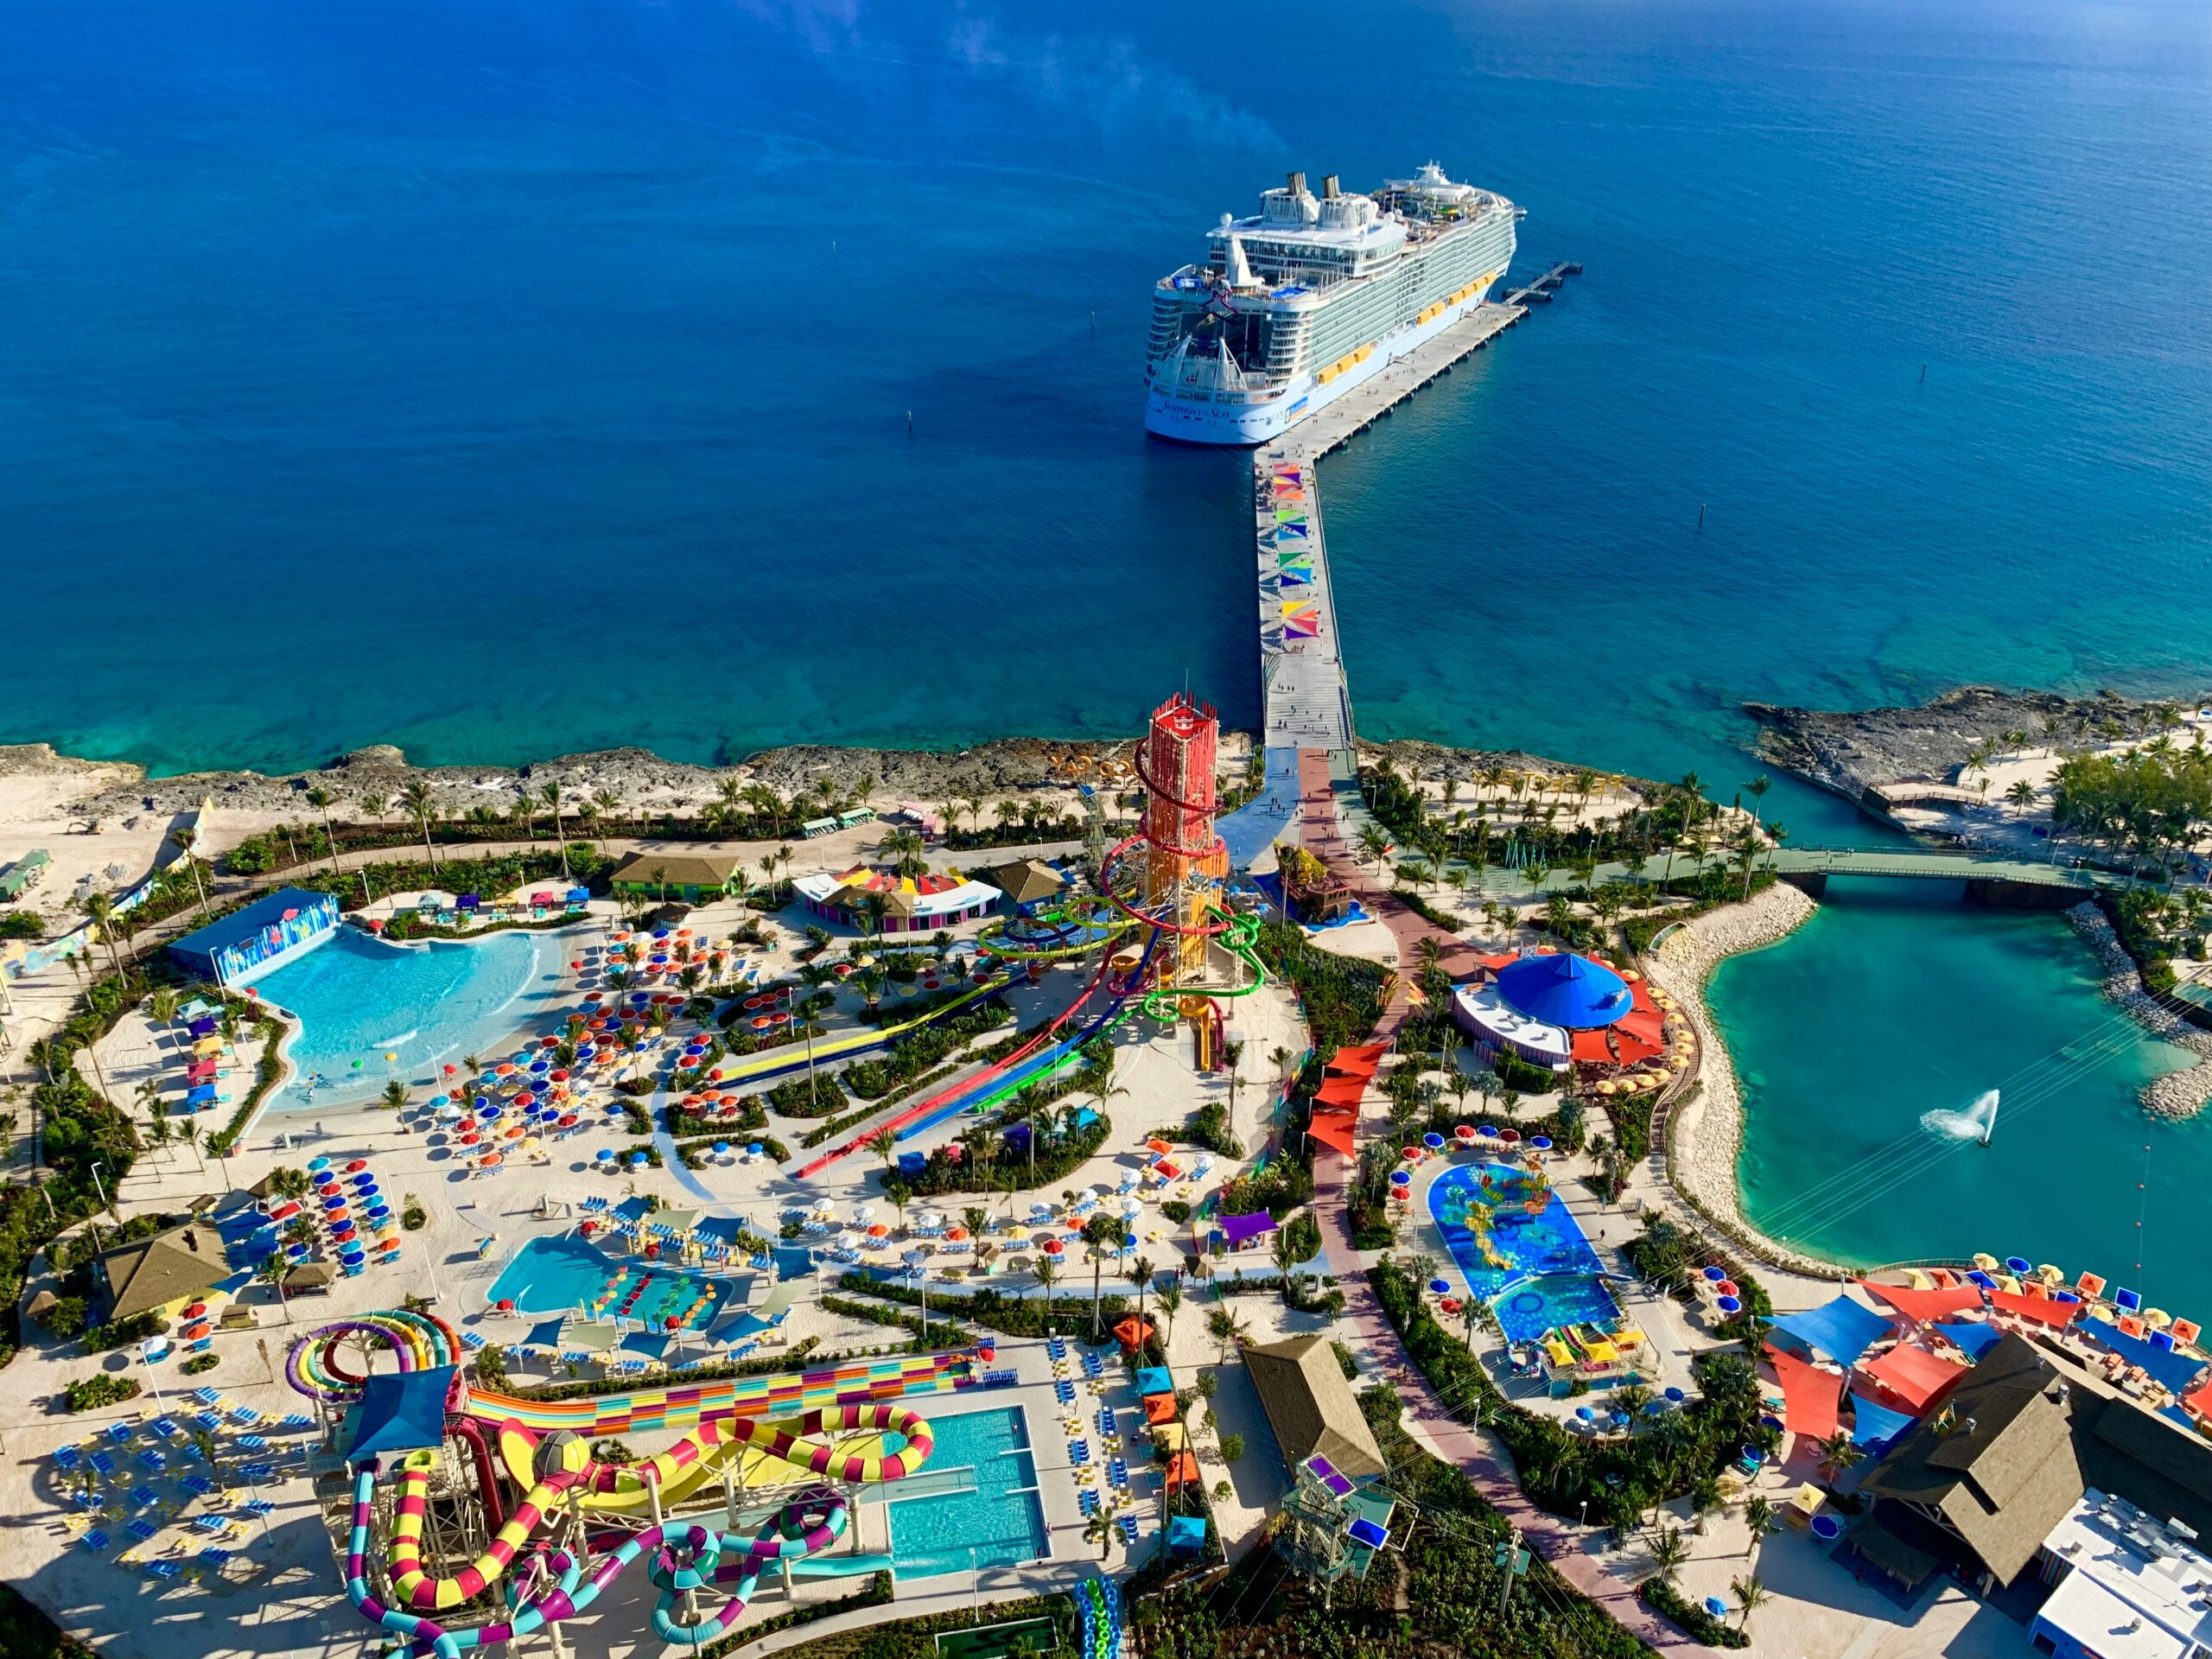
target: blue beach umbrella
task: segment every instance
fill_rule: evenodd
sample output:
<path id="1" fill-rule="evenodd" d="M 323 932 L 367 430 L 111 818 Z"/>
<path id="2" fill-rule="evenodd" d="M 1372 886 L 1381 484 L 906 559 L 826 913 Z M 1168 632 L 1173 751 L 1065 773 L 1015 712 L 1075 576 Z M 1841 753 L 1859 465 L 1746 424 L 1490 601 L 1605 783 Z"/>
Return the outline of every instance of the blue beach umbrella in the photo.
<path id="1" fill-rule="evenodd" d="M 1725 1617 L 1729 1611 L 1726 1603 L 1717 1596 L 1709 1596 L 1704 1599 L 1703 1605 L 1707 1614 L 1717 1618 Z"/>
<path id="2" fill-rule="evenodd" d="M 757 1157 L 761 1155 L 763 1149 L 762 1143 L 757 1142 L 747 1143 L 747 1151 L 749 1156 Z"/>
<path id="3" fill-rule="evenodd" d="M 1687 1398 L 1683 1390 L 1678 1387 L 1669 1386 L 1664 1391 L 1664 1398 L 1671 1403 L 1680 1404 Z"/>
<path id="4" fill-rule="evenodd" d="M 1431 1292 L 1440 1296 L 1449 1294 L 1451 1287 L 1447 1281 L 1440 1278 L 1434 1278 L 1429 1281 L 1428 1287 Z"/>
<path id="5" fill-rule="evenodd" d="M 612 1165 L 615 1160 L 616 1154 L 612 1148 L 602 1147 L 599 1149 L 596 1154 L 596 1161 L 602 1164 Z"/>
<path id="6" fill-rule="evenodd" d="M 1726 1271 L 1717 1266 L 1708 1266 L 1703 1269 L 1703 1275 L 1708 1282 L 1718 1282 L 1726 1278 Z"/>
<path id="7" fill-rule="evenodd" d="M 636 1169 L 645 1167 L 649 1161 L 646 1154 L 642 1151 L 632 1153 L 629 1161 L 632 1168 Z"/>
<path id="8" fill-rule="evenodd" d="M 1478 1127 L 1477 1133 L 1481 1138 L 1497 1139 L 1499 1132 L 1494 1125 L 1484 1124 Z"/>
<path id="9" fill-rule="evenodd" d="M 1716 1306 L 1725 1314 L 1732 1315 L 1741 1311 L 1742 1305 L 1738 1298 L 1724 1296 L 1717 1299 Z"/>
<path id="10" fill-rule="evenodd" d="M 1392 1185 L 1399 1186 L 1409 1186 L 1411 1180 L 1410 1173 L 1403 1170 L 1395 1170 L 1390 1173 L 1389 1179 Z"/>
<path id="11" fill-rule="evenodd" d="M 2005 1265 L 2010 1271 L 2017 1274 L 2024 1274 L 2032 1272 L 2032 1265 L 2025 1259 L 2018 1256 L 2006 1257 Z"/>
<path id="12" fill-rule="evenodd" d="M 713 1144 L 713 1154 L 718 1157 L 728 1156 L 731 1149 L 729 1142 L 724 1141 L 717 1141 Z"/>
<path id="13" fill-rule="evenodd" d="M 1575 1416 L 1580 1421 L 1586 1423 L 1594 1422 L 1596 1414 L 1593 1409 L 1586 1405 L 1576 1408 Z"/>
<path id="14" fill-rule="evenodd" d="M 1531 1147 L 1539 1150 L 1549 1150 L 1554 1144 L 1549 1137 L 1539 1135 L 1532 1137 L 1529 1142 Z"/>
<path id="15" fill-rule="evenodd" d="M 1423 1136 L 1423 1145 L 1431 1151 L 1441 1149 L 1445 1143 L 1444 1138 L 1440 1134 L 1431 1132 Z"/>

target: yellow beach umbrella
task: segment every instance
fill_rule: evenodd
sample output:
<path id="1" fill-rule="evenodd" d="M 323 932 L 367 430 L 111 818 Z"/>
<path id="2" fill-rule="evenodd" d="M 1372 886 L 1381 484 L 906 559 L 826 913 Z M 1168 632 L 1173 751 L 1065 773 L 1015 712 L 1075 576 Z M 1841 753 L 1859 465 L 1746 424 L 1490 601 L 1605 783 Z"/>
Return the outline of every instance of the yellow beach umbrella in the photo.
<path id="1" fill-rule="evenodd" d="M 1998 1258 L 1986 1252 L 1975 1252 L 1971 1259 L 1974 1266 L 1985 1271 L 1993 1270 L 2000 1265 Z"/>
<path id="2" fill-rule="evenodd" d="M 2065 1282 L 2065 1275 L 2060 1268 L 2053 1264 L 2044 1263 L 2037 1266 L 2036 1272 L 2038 1278 L 2048 1286 L 2056 1286 Z"/>
<path id="3" fill-rule="evenodd" d="M 2172 1316 L 2162 1308 L 2152 1307 L 2143 1310 L 2141 1317 L 2146 1325 L 2155 1329 L 2164 1329 L 2172 1324 Z"/>

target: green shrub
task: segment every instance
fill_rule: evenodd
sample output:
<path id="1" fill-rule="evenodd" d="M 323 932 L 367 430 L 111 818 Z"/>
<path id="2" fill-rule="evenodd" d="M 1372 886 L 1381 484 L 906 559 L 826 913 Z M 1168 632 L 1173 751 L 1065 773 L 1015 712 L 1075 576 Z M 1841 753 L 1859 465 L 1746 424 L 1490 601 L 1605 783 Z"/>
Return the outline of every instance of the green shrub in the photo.
<path id="1" fill-rule="evenodd" d="M 168 1325 L 156 1313 L 149 1312 L 86 1329 L 83 1338 L 83 1345 L 87 1352 L 111 1351 L 141 1341 L 165 1332 Z"/>
<path id="2" fill-rule="evenodd" d="M 71 1414 L 103 1408 L 133 1398 L 140 1393 L 140 1383 L 133 1377 L 102 1373 L 67 1382 L 64 1393 L 65 1407 Z"/>
<path id="3" fill-rule="evenodd" d="M 0 940 L 31 940 L 41 938 L 44 934 L 43 923 L 35 912 L 17 909 L 0 912 Z"/>
<path id="4" fill-rule="evenodd" d="M 1233 1433 L 1222 1437 L 1219 1443 L 1222 1455 L 1225 1461 L 1234 1463 L 1241 1459 L 1244 1454 L 1246 1448 L 1243 1435 Z"/>
<path id="5" fill-rule="evenodd" d="M 60 1297 L 35 1321 L 56 1338 L 67 1339 L 82 1336 L 87 1328 L 88 1313 L 86 1300 L 83 1296 L 68 1295 Z"/>
<path id="6" fill-rule="evenodd" d="M 1703 1645 L 1727 1649 L 1743 1649 L 1751 1645 L 1748 1636 L 1707 1612 L 1702 1605 L 1690 1601 L 1671 1581 L 1656 1575 L 1643 1581 L 1637 1590 L 1640 1600 Z"/>
<path id="7" fill-rule="evenodd" d="M 186 1376 L 193 1376 L 201 1375 L 215 1368 L 219 1363 L 219 1357 L 211 1352 L 196 1355 L 184 1361 L 179 1367 L 180 1374 Z"/>
<path id="8" fill-rule="evenodd" d="M 400 1219 L 403 1229 L 409 1231 L 418 1231 L 427 1226 L 429 1217 L 426 1211 L 418 1197 L 410 1192 L 404 1197 Z"/>

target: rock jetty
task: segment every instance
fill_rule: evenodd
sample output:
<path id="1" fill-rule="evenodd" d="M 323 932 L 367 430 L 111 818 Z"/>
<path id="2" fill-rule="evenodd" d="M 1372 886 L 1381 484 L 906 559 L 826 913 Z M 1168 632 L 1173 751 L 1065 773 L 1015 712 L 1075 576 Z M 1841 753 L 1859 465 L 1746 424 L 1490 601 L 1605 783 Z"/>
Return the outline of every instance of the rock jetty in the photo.
<path id="1" fill-rule="evenodd" d="M 2145 990 L 2138 970 L 2105 915 L 2094 901 L 2086 901 L 2063 912 L 2066 920 L 2089 945 L 2107 974 L 2101 995 L 2117 1005 L 2148 1033 L 2199 1055 L 2198 1063 L 2149 1082 L 2138 1096 L 2146 1110 L 2161 1118 L 2182 1121 L 2196 1116 L 2212 1098 L 2212 1036 L 2159 1002 Z"/>

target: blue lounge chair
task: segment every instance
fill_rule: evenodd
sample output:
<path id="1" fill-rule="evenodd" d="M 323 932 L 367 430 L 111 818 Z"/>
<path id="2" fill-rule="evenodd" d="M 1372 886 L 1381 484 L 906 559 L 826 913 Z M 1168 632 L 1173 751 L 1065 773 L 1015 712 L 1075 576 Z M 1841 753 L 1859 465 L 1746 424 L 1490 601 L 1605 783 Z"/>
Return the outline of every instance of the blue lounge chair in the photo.
<path id="1" fill-rule="evenodd" d="M 92 1529 L 81 1535 L 79 1541 L 85 1548 L 95 1554 L 104 1554 L 110 1546 L 112 1541 L 107 1533 L 99 1529 Z"/>

